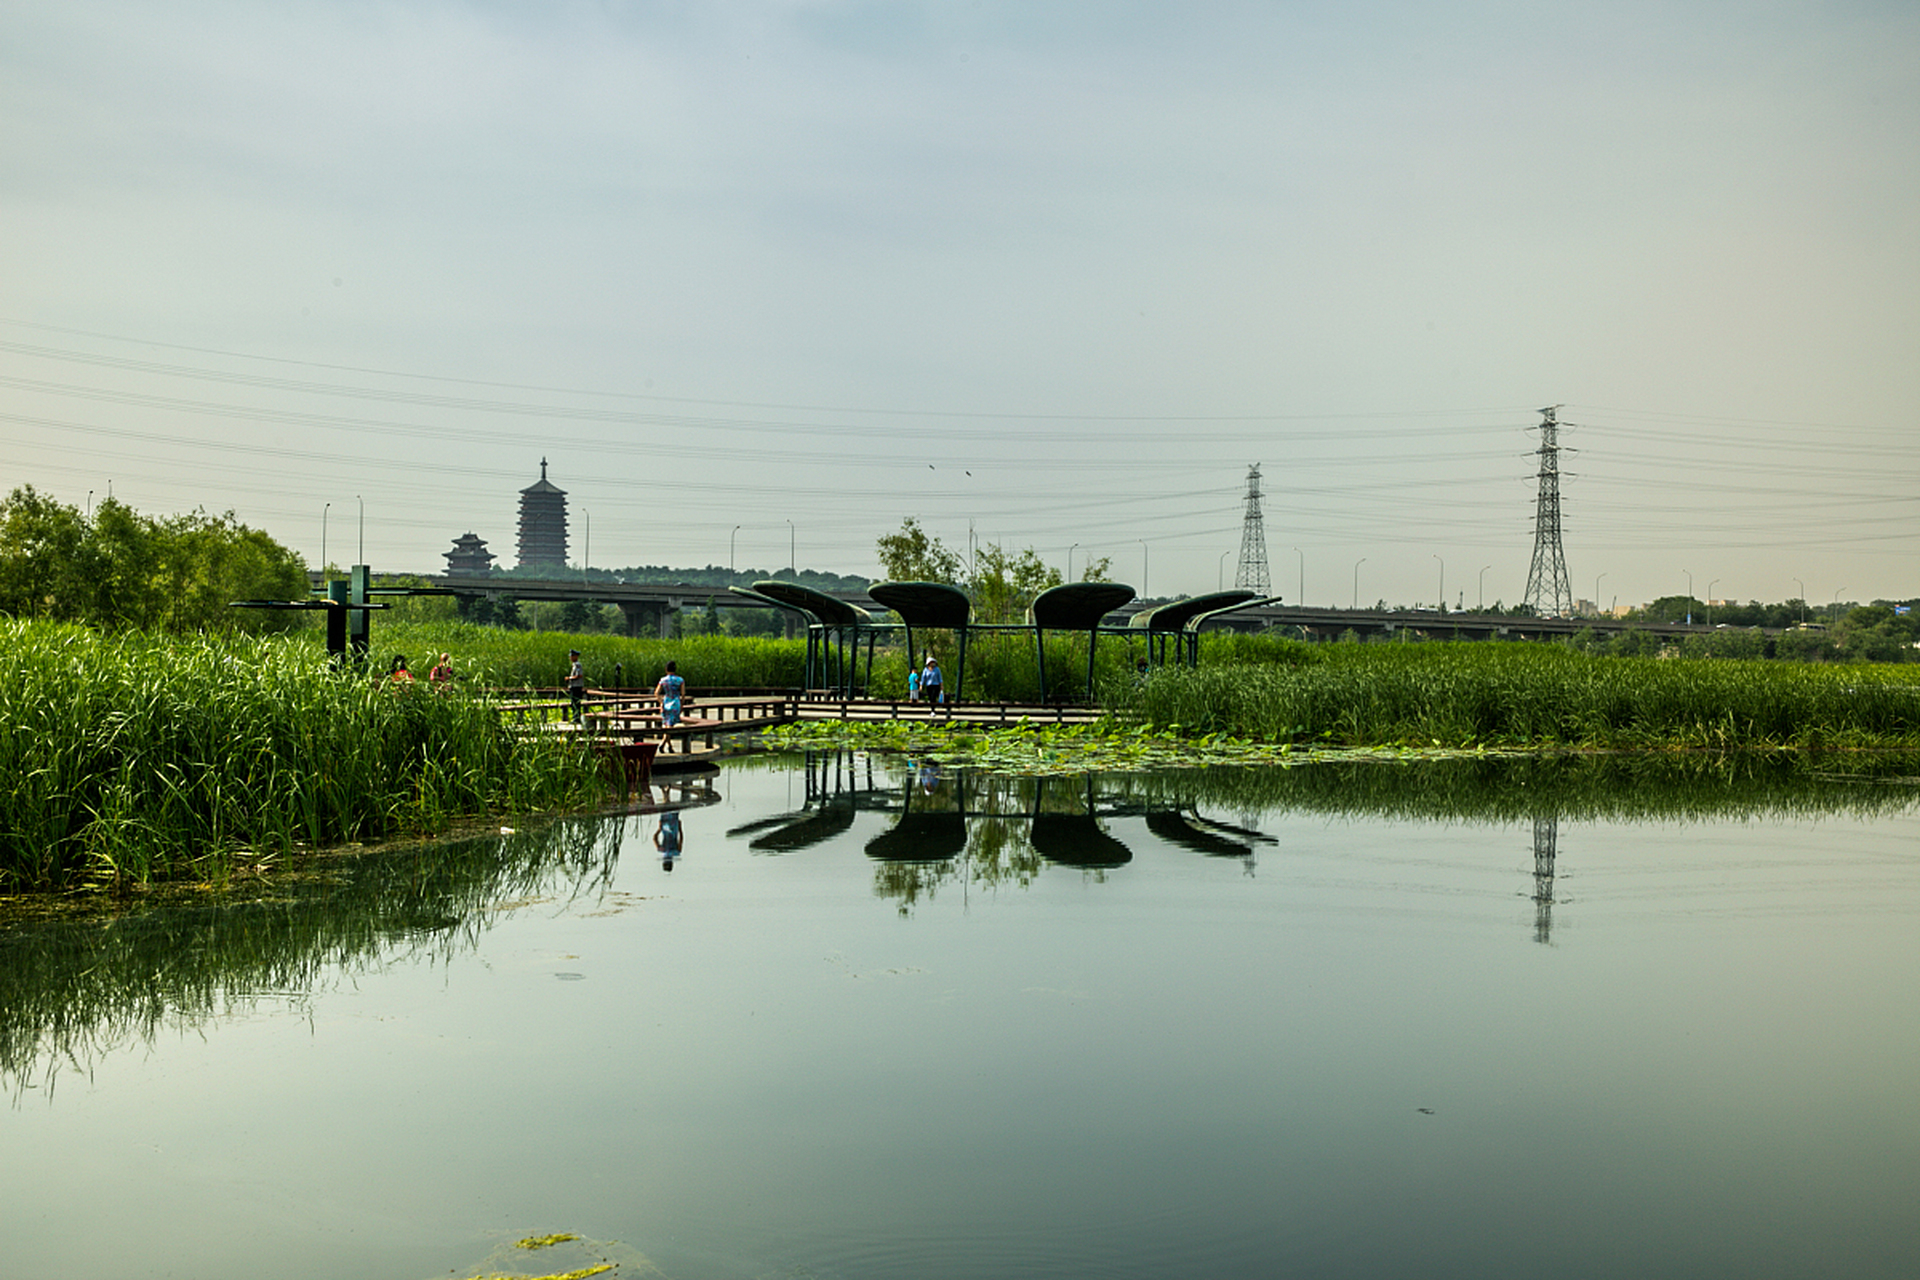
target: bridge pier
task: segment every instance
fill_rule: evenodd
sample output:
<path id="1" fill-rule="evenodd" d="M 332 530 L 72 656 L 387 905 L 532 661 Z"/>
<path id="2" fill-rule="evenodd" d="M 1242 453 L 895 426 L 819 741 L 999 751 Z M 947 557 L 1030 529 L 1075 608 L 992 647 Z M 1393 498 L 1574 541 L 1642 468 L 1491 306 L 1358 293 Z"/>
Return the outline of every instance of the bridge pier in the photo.
<path id="1" fill-rule="evenodd" d="M 638 638 L 653 636 L 663 639 L 670 639 L 670 619 L 674 609 L 664 602 L 638 600 L 623 600 L 617 602 L 626 624 L 626 632 L 629 637 Z"/>

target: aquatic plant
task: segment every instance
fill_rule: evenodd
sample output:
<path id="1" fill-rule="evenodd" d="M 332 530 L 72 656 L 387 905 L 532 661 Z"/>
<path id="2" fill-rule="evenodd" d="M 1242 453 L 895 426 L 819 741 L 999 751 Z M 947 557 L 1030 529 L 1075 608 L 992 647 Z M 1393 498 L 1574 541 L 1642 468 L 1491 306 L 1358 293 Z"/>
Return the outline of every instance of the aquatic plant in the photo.
<path id="1" fill-rule="evenodd" d="M 1113 682 L 1104 691 L 1110 708 L 1152 726 L 1179 726 L 1188 734 L 1227 733 L 1265 741 L 1366 745 L 1406 744 L 1455 747 L 1569 745 L 1621 748 L 1920 746 L 1920 686 L 1902 666 L 1823 667 L 1734 660 L 1668 660 L 1593 656 L 1551 644 L 1439 643 L 1418 645 L 1323 646 L 1312 663 L 1205 664 L 1197 670 L 1162 669 L 1145 681 Z"/>
<path id="2" fill-rule="evenodd" d="M 0 619 L 0 887 L 130 886 L 158 878 L 222 878 L 235 868 L 306 847 L 444 830 L 457 817 L 496 811 L 532 811 L 577 803 L 599 792 L 592 763 L 578 748 L 545 736 L 512 734 L 488 701 L 330 669 L 315 648 L 286 641 L 237 637 L 160 638 L 137 632 L 110 638 L 83 627 Z"/>

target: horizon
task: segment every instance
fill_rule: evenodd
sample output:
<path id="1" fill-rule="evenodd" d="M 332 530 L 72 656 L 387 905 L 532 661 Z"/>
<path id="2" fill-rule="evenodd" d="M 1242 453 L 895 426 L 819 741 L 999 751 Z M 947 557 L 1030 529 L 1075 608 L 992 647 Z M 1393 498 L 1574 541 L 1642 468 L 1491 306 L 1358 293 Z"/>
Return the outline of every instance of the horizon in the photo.
<path id="1" fill-rule="evenodd" d="M 112 492 L 142 512 L 229 511 L 307 557 L 431 566 L 467 530 L 512 555 L 518 492 L 548 470 L 570 501 L 569 558 L 577 564 L 813 563 L 876 578 L 875 542 L 911 516 L 963 557 L 976 542 L 1032 549 L 1071 580 L 1092 557 L 1144 596 L 1199 595 L 1236 579 L 1248 465 L 1260 464 L 1268 582 L 1288 604 L 1348 607 L 1379 599 L 1458 608 L 1523 598 L 1532 554 L 1540 407 L 1560 406 L 1562 545 L 1575 598 L 1902 601 L 1920 592 L 1919 314 L 1920 11 L 1862 1 L 1816 11 L 1718 12 L 1658 1 L 1625 12 L 1500 6 L 974 6 L 810 0 L 672 10 L 407 0 L 380 7 L 80 4 L 0 15 L 1 172 L 0 435 L 9 479 L 81 508 Z"/>

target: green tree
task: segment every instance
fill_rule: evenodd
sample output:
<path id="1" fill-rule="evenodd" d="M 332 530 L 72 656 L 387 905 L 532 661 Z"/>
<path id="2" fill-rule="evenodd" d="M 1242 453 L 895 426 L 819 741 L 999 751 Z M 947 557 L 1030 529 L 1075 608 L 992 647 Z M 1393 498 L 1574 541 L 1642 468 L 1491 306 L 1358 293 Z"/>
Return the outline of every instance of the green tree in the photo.
<path id="1" fill-rule="evenodd" d="M 923 529 L 914 517 L 907 516 L 898 532 L 880 537 L 876 544 L 876 552 L 886 577 L 892 581 L 919 581 L 953 584 L 960 582 L 962 563 L 960 557 Z"/>

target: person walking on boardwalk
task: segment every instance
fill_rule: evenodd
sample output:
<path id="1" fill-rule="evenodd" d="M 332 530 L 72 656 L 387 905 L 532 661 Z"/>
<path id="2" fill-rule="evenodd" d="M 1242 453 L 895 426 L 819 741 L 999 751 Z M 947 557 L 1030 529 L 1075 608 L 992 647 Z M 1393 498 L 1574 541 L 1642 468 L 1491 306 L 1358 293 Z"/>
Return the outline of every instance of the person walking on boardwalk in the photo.
<path id="1" fill-rule="evenodd" d="M 685 685 L 684 678 L 677 674 L 675 661 L 668 661 L 665 673 L 656 686 L 655 694 L 659 696 L 663 726 L 671 728 L 680 722 Z"/>
<path id="2" fill-rule="evenodd" d="M 580 650 L 569 650 L 570 665 L 565 685 L 570 702 L 569 717 L 572 722 L 580 723 L 582 719 L 584 694 L 586 685 L 584 670 Z"/>
<path id="3" fill-rule="evenodd" d="M 930 707 L 943 703 L 942 672 L 933 654 L 930 650 L 926 656 L 921 676 L 920 687 L 921 694 Z"/>

